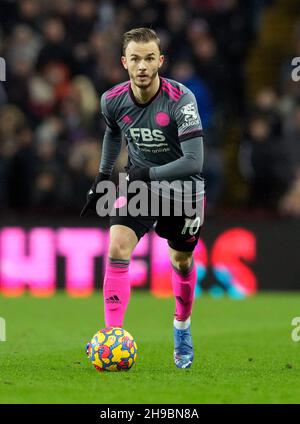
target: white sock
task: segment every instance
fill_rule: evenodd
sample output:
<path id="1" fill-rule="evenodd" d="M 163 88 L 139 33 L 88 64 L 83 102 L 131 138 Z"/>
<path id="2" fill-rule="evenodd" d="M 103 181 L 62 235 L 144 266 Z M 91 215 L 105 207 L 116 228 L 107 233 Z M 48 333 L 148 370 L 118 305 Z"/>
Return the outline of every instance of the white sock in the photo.
<path id="1" fill-rule="evenodd" d="M 190 324 L 191 320 L 190 321 L 190 316 L 187 320 L 183 321 L 179 321 L 175 319 L 174 320 L 174 325 L 176 329 L 180 330 L 184 330 L 188 328 Z"/>

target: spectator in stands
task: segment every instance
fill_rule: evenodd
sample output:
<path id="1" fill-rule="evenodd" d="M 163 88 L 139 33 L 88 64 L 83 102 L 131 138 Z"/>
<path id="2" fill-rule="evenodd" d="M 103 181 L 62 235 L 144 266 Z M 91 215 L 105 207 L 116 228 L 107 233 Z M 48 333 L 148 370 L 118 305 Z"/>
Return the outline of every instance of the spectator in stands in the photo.
<path id="1" fill-rule="evenodd" d="M 272 121 L 269 117 L 262 114 L 252 116 L 249 123 L 247 136 L 241 146 L 239 163 L 241 172 L 250 185 L 250 192 L 249 205 L 250 207 L 271 209 L 276 210 L 281 197 L 287 190 L 292 180 L 292 176 L 288 151 L 286 145 L 276 133 L 272 125 Z"/>
<path id="2" fill-rule="evenodd" d="M 204 175 L 207 180 L 207 202 L 209 209 L 216 206 L 222 192 L 224 177 L 224 156 L 227 152 L 228 130 L 235 118 L 238 126 L 243 122 L 239 117 L 244 117 L 244 64 L 253 39 L 259 28 L 259 16 L 263 6 L 274 1 L 204 0 L 189 0 L 185 3 L 181 0 L 125 0 L 121 2 L 93 0 L 53 0 L 47 3 L 36 0 L 2 0 L 1 11 L 5 19 L 0 22 L 0 56 L 7 58 L 7 81 L 0 86 L 0 200 L 14 208 L 47 205 L 48 214 L 57 206 L 67 208 L 69 213 L 77 214 L 83 200 L 82 196 L 90 184 L 96 165 L 87 152 L 99 152 L 104 128 L 100 113 L 99 101 L 101 93 L 128 77 L 120 64 L 119 40 L 123 32 L 135 26 L 150 26 L 157 30 L 168 58 L 162 71 L 168 76 L 172 72 L 195 92 L 205 129 L 205 162 Z M 298 134 L 297 125 L 292 122 L 293 111 L 300 96 L 300 85 L 282 78 L 280 87 L 284 100 L 268 89 L 259 94 L 254 106 L 254 112 L 264 115 L 272 128 L 271 135 L 261 142 L 254 136 L 247 139 L 242 148 L 252 152 L 252 159 L 247 162 L 257 178 L 247 177 L 252 187 L 263 169 L 262 162 L 280 148 L 281 115 L 283 115 L 284 139 L 296 158 L 295 147 Z M 126 151 L 123 147 L 115 172 L 119 171 L 126 162 Z M 75 152 L 87 159 L 77 169 L 73 162 Z M 15 197 L 15 189 L 24 185 L 24 195 L 19 201 Z M 294 55 L 298 55 L 299 45 L 296 30 Z M 33 178 L 32 190 L 26 185 L 29 178 Z M 253 202 L 258 195 L 254 189 Z M 26 160 L 33 166 L 26 168 Z M 283 164 L 285 155 L 283 148 Z"/>

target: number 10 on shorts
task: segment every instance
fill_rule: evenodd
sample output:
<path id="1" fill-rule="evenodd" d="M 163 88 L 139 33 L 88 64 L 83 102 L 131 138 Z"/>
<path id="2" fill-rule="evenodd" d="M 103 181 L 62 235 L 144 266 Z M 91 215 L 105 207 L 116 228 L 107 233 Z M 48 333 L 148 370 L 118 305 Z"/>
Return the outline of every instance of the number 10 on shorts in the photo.
<path id="1" fill-rule="evenodd" d="M 200 218 L 199 216 L 194 219 L 189 218 L 185 218 L 185 224 L 182 230 L 181 234 L 183 235 L 187 234 L 187 230 L 188 232 L 188 234 L 192 236 L 196 234 L 197 233 L 199 229 L 201 224 Z"/>

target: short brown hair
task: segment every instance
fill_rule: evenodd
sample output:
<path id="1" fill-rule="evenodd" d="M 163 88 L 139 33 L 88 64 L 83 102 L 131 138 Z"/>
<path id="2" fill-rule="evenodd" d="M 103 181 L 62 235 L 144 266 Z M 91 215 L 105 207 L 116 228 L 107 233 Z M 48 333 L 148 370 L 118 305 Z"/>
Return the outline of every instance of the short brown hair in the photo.
<path id="1" fill-rule="evenodd" d="M 155 31 L 149 28 L 141 27 L 143 28 L 135 28 L 123 34 L 123 53 L 125 56 L 125 52 L 129 42 L 133 41 L 138 43 L 139 42 L 144 42 L 146 43 L 152 41 L 156 42 L 157 45 L 159 49 L 160 54 L 161 52 L 161 47 L 160 40 L 157 35 Z"/>

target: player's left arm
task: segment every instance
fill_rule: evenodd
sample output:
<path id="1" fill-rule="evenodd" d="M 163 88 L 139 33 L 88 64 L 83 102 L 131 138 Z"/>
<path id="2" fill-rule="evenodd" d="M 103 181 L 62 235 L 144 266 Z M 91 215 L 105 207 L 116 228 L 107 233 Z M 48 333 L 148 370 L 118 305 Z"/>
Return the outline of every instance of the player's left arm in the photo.
<path id="1" fill-rule="evenodd" d="M 156 167 L 150 168 L 150 179 L 158 181 L 165 180 L 170 181 L 187 177 L 191 175 L 197 174 L 201 173 L 203 165 L 203 136 L 198 136 L 181 142 L 181 148 L 184 155 L 178 159 L 167 164 Z"/>
<path id="2" fill-rule="evenodd" d="M 203 165 L 203 133 L 201 121 L 199 114 L 195 97 L 191 91 L 187 91 L 175 105 L 173 115 L 176 121 L 178 130 L 178 137 L 183 156 L 176 160 L 164 165 L 156 167 L 152 167 L 150 170 L 150 180 L 172 180 L 181 179 L 191 175 L 201 173 Z"/>
<path id="3" fill-rule="evenodd" d="M 175 105 L 173 115 L 176 121 L 178 130 L 178 137 L 183 156 L 175 160 L 164 165 L 147 168 L 133 168 L 132 175 L 129 175 L 129 180 L 140 179 L 146 181 L 154 180 L 159 181 L 165 180 L 172 181 L 179 179 L 183 179 L 192 175 L 201 173 L 203 165 L 203 136 L 201 120 L 199 114 L 195 97 L 189 90 Z"/>

